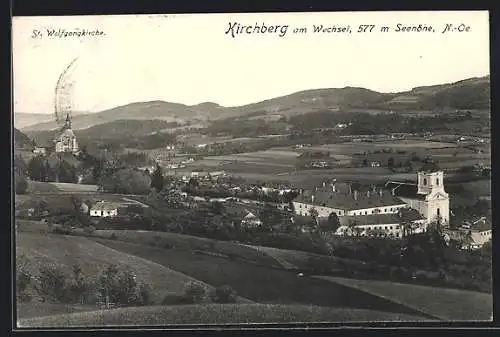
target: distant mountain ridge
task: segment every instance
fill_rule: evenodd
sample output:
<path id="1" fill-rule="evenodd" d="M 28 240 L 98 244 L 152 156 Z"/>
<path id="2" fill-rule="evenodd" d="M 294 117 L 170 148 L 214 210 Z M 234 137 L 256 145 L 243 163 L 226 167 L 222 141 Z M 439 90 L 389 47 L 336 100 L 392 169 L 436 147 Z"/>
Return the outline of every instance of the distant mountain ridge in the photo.
<path id="1" fill-rule="evenodd" d="M 307 90 L 246 105 L 235 107 L 224 107 L 212 102 L 206 102 L 190 106 L 178 103 L 159 101 L 140 102 L 132 103 L 95 113 L 73 115 L 73 128 L 79 130 L 88 128 L 100 124 L 129 119 L 138 120 L 163 120 L 167 122 L 202 122 L 233 117 L 259 114 L 264 115 L 278 114 L 287 116 L 312 112 L 322 110 L 331 110 L 374 109 L 398 112 L 410 109 L 436 110 L 448 108 L 453 109 L 490 109 L 490 75 L 484 77 L 467 79 L 453 83 L 437 85 L 417 87 L 409 91 L 397 93 L 382 93 L 363 88 L 353 87 L 318 89 Z M 57 127 L 55 122 L 45 120 L 40 123 L 18 128 L 25 132 L 30 131 L 51 130 Z"/>

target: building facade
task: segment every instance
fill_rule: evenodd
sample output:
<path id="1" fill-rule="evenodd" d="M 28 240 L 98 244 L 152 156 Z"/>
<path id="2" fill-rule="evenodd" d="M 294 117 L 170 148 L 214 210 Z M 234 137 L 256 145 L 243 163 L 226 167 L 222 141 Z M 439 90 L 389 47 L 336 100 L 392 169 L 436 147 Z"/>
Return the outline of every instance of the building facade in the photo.
<path id="1" fill-rule="evenodd" d="M 354 187 L 350 184 L 342 189 L 333 184 L 327 189 L 317 188 L 308 192 L 303 192 L 292 202 L 295 214 L 302 216 L 314 216 L 321 219 L 327 218 L 333 213 L 339 217 L 340 226 L 335 234 L 340 235 L 382 236 L 398 238 L 408 235 L 425 232 L 429 223 L 438 220 L 446 227 L 449 223 L 449 195 L 445 192 L 443 178 L 445 174 L 434 165 L 425 165 L 417 174 L 417 183 L 413 184 L 404 182 L 388 181 L 383 188 L 369 187 Z"/>
<path id="2" fill-rule="evenodd" d="M 445 226 L 449 224 L 450 215 L 449 196 L 445 191 L 444 186 L 444 173 L 435 166 L 428 167 L 424 166 L 418 173 L 418 179 L 417 184 L 411 184 L 400 182 L 391 181 L 387 182 L 386 187 L 390 189 L 392 194 L 402 200 L 411 208 L 416 210 L 424 216 L 429 224 L 430 223 L 439 219 Z"/>
<path id="3" fill-rule="evenodd" d="M 72 130 L 71 119 L 68 113 L 65 123 L 58 136 L 54 139 L 55 145 L 55 152 L 59 153 L 63 152 L 70 153 L 74 153 L 74 154 L 78 153 L 79 149 L 75 134 Z"/>

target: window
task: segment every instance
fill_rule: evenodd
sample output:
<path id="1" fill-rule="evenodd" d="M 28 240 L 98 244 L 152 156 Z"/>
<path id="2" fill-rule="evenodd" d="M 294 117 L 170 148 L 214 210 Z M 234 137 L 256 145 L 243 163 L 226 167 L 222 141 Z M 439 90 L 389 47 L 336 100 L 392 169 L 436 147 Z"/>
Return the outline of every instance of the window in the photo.
<path id="1" fill-rule="evenodd" d="M 436 185 L 439 186 L 439 178 L 437 178 L 436 181 Z"/>
<path id="2" fill-rule="evenodd" d="M 440 210 L 441 209 L 437 208 L 437 216 L 440 216 Z"/>
<path id="3" fill-rule="evenodd" d="M 427 180 L 425 177 L 423 180 L 423 185 L 427 185 Z"/>

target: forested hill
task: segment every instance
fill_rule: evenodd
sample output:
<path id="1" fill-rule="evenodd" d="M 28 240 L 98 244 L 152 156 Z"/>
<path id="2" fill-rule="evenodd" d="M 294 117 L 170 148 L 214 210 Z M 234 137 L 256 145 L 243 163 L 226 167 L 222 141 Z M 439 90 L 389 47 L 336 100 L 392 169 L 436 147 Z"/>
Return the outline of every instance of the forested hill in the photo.
<path id="1" fill-rule="evenodd" d="M 182 104 L 160 101 L 137 102 L 95 113 L 80 114 L 73 116 L 73 128 L 77 130 L 88 128 L 94 125 L 109 123 L 119 120 L 162 120 L 166 122 L 187 123 L 201 123 L 239 116 L 251 118 L 257 116 L 293 116 L 327 109 L 333 112 L 357 109 L 402 112 L 410 110 L 430 110 L 437 111 L 453 109 L 490 109 L 490 76 L 471 78 L 453 83 L 418 87 L 412 89 L 408 91 L 396 93 L 382 93 L 358 87 L 331 88 L 307 90 L 246 105 L 234 107 L 226 107 L 210 102 L 206 102 L 191 106 Z M 55 122 L 45 122 L 23 128 L 23 132 L 31 131 L 52 130 L 56 128 Z"/>
<path id="2" fill-rule="evenodd" d="M 13 135 L 15 148 L 32 148 L 34 144 L 32 140 L 26 135 L 20 131 L 18 129 L 14 128 L 14 133 Z"/>

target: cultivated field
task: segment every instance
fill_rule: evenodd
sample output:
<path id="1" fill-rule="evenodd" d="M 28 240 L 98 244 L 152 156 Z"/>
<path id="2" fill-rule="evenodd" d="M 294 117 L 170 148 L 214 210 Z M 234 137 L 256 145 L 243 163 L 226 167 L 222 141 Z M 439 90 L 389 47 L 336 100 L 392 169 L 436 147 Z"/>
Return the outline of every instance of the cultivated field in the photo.
<path id="1" fill-rule="evenodd" d="M 320 266 L 326 270 L 331 272 L 338 271 L 341 267 L 338 262 L 342 259 L 295 250 L 289 250 L 270 247 L 258 246 L 249 246 L 258 251 L 267 254 L 272 257 L 281 264 L 284 268 L 289 269 L 306 270 L 315 266 Z"/>
<path id="2" fill-rule="evenodd" d="M 65 193 L 95 193 L 99 190 L 97 185 L 91 185 L 71 183 L 42 182 L 34 181 L 30 181 L 28 187 L 28 193 L 34 193 L 32 194 L 43 193 L 58 193 L 56 192 Z"/>
<path id="3" fill-rule="evenodd" d="M 55 185 L 51 183 L 46 182 L 30 181 L 29 180 L 28 188 L 27 192 L 31 194 L 40 193 L 55 193 L 60 192 L 59 188 Z"/>
<path id="4" fill-rule="evenodd" d="M 406 307 L 354 289 L 340 285 L 334 286 L 330 282 L 322 280 L 309 278 L 298 278 L 296 272 L 283 269 L 244 263 L 225 258 L 192 252 L 158 248 L 142 245 L 99 239 L 95 239 L 100 243 L 117 250 L 141 257 L 178 271 L 214 286 L 230 285 L 239 295 L 259 303 L 276 304 L 299 304 L 362 309 L 368 308 L 382 311 L 413 314 L 417 314 Z"/>
<path id="5" fill-rule="evenodd" d="M 64 192 L 73 192 L 77 193 L 88 192 L 97 192 L 98 190 L 98 186 L 96 185 L 77 184 L 71 183 L 57 183 L 53 182 L 55 183 L 48 183 L 56 187 L 59 191 Z"/>
<path id="6" fill-rule="evenodd" d="M 487 294 L 462 290 L 438 288 L 418 285 L 411 285 L 385 281 L 359 280 L 334 277 L 317 277 L 336 283 L 363 290 L 372 294 L 386 298 L 399 303 L 403 303 L 408 306 L 429 314 L 443 320 L 452 321 L 488 321 L 492 319 L 493 307 L 493 299 L 491 294 Z"/>
<path id="7" fill-rule="evenodd" d="M 206 305 L 166 306 L 131 308 L 124 308 L 105 311 L 99 311 L 23 319 L 18 321 L 18 327 L 37 327 L 41 328 L 115 326 L 135 326 L 139 325 L 148 326 L 182 325 L 187 324 L 226 324 L 271 323 L 324 322 L 358 322 L 391 321 L 399 322 L 404 321 L 426 321 L 422 317 L 403 314 L 396 314 L 369 310 L 328 308 L 314 306 L 292 305 L 248 304 L 211 304 Z"/>
<path id="8" fill-rule="evenodd" d="M 60 235 L 18 232 L 16 236 L 16 257 L 26 256 L 28 262 L 27 268 L 36 276 L 40 267 L 53 263 L 62 267 L 68 276 L 71 275 L 72 266 L 77 263 L 81 266 L 84 274 L 92 278 L 109 265 L 114 264 L 127 267 L 138 276 L 138 280 L 152 286 L 154 303 L 159 303 L 166 294 L 179 294 L 183 292 L 185 283 L 192 278 L 146 259 L 115 250 L 83 237 L 65 236 Z"/>

